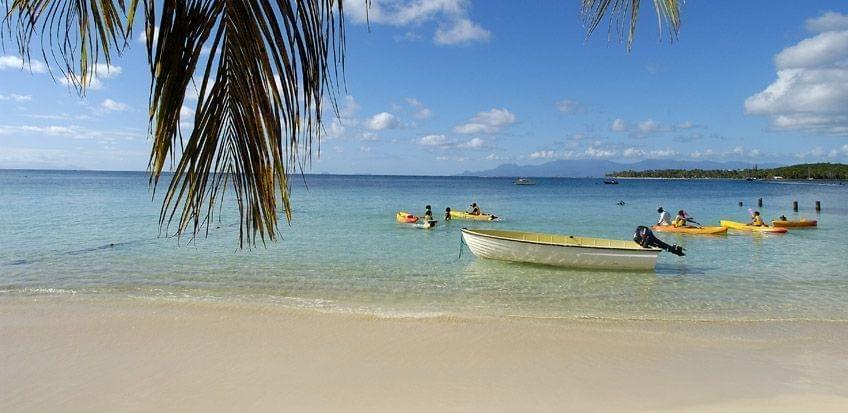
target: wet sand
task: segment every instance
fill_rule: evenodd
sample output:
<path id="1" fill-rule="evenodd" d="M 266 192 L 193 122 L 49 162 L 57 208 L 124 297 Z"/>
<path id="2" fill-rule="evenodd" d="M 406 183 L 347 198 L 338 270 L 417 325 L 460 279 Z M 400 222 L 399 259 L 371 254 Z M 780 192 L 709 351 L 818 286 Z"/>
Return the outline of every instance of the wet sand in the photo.
<path id="1" fill-rule="evenodd" d="M 0 411 L 370 411 L 848 411 L 848 322 L 690 322 L 449 318 L 407 319 L 324 313 L 265 305 L 67 297 L 2 298 L 0 309 Z"/>

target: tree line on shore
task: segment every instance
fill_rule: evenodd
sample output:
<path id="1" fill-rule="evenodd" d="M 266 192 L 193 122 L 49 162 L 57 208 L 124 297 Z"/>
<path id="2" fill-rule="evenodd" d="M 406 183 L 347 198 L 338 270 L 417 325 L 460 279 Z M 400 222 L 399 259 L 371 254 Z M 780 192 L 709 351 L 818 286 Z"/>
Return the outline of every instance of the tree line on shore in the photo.
<path id="1" fill-rule="evenodd" d="M 755 166 L 750 169 L 720 170 L 688 169 L 667 169 L 636 171 L 632 170 L 616 171 L 606 175 L 611 177 L 632 178 L 675 178 L 696 179 L 700 178 L 729 179 L 746 179 L 750 178 L 763 179 L 788 179 L 792 180 L 815 179 L 848 179 L 848 165 L 839 163 L 811 163 L 764 169 L 760 169 Z"/>

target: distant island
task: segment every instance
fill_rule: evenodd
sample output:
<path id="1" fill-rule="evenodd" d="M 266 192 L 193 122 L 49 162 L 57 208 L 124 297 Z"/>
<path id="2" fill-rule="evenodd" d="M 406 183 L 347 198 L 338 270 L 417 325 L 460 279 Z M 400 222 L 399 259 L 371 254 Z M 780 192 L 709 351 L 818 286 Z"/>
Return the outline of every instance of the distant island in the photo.
<path id="1" fill-rule="evenodd" d="M 539 164 L 524 165 L 504 164 L 492 169 L 481 171 L 465 171 L 459 176 L 490 177 L 515 177 L 544 178 L 549 177 L 596 178 L 614 175 L 616 171 L 641 171 L 674 169 L 685 170 L 724 170 L 750 168 L 755 166 L 751 163 L 734 161 L 722 162 L 663 159 L 648 159 L 633 163 L 623 163 L 606 160 L 584 160 L 557 160 Z M 777 167 L 781 164 L 765 164 L 764 167 Z"/>
<path id="2" fill-rule="evenodd" d="M 839 163 L 812 163 L 770 168 L 759 168 L 755 166 L 749 169 L 662 169 L 640 170 L 624 170 L 610 173 L 606 176 L 622 178 L 666 178 L 689 179 L 707 178 L 726 179 L 783 179 L 794 180 L 817 179 L 848 179 L 848 165 Z"/>

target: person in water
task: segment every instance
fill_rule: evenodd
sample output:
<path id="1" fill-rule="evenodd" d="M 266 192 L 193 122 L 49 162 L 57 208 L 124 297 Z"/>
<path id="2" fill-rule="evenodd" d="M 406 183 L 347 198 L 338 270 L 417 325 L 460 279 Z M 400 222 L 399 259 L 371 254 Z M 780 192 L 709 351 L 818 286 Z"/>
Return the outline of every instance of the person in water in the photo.
<path id="1" fill-rule="evenodd" d="M 448 221 L 452 219 L 451 216 L 451 210 L 448 206 L 445 210 L 445 221 Z"/>
<path id="2" fill-rule="evenodd" d="M 680 210 L 672 223 L 673 227 L 683 227 L 687 226 L 687 221 L 686 214 L 684 210 Z"/>
<path id="3" fill-rule="evenodd" d="M 752 215 L 752 219 L 749 225 L 754 226 L 760 227 L 765 226 L 765 225 L 760 215 L 759 211 L 754 211 Z"/>
<path id="4" fill-rule="evenodd" d="M 469 206 L 471 206 L 471 210 L 467 212 L 472 215 L 481 215 L 481 211 L 479 207 L 476 203 L 473 203 Z"/>
<path id="5" fill-rule="evenodd" d="M 660 206 L 657 210 L 657 213 L 659 213 L 659 219 L 657 223 L 658 226 L 671 226 L 672 224 L 672 219 L 670 213 L 666 211 Z"/>
<path id="6" fill-rule="evenodd" d="M 431 207 L 430 205 L 426 205 L 424 214 L 423 219 L 428 222 L 433 220 L 433 217 Z"/>

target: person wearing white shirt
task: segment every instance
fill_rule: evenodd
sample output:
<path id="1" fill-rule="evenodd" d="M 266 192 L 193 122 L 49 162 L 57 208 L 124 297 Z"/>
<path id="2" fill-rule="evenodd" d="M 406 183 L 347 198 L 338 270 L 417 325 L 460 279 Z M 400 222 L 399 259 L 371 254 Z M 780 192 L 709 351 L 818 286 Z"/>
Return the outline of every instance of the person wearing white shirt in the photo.
<path id="1" fill-rule="evenodd" d="M 657 210 L 657 211 L 660 215 L 658 220 L 657 225 L 662 226 L 668 226 L 672 225 L 671 216 L 671 215 L 660 206 Z"/>

